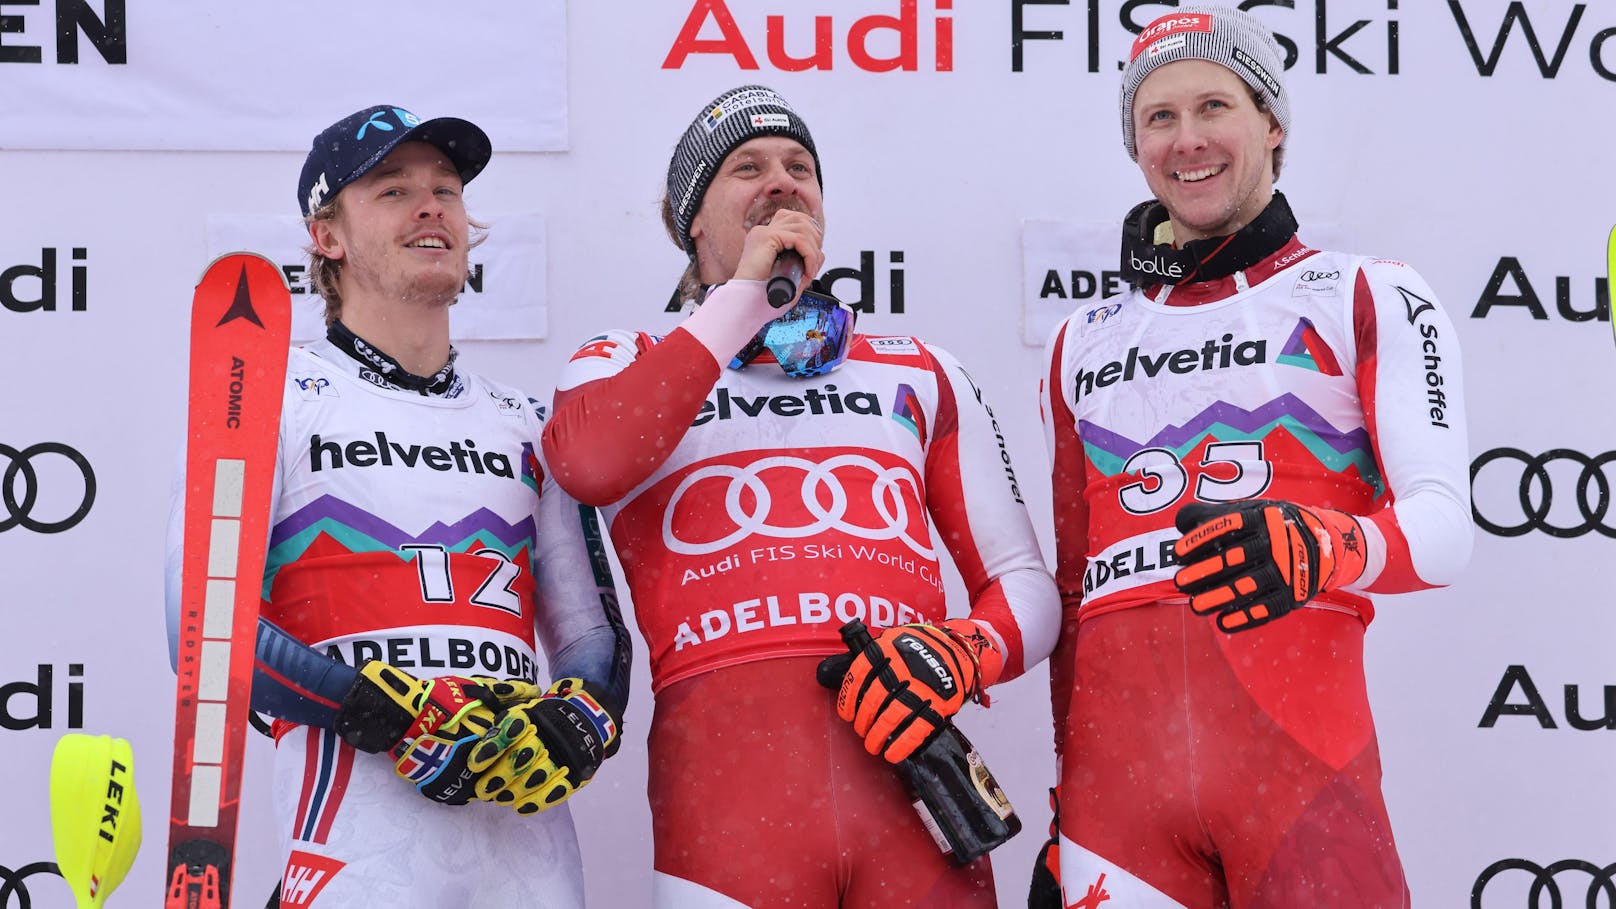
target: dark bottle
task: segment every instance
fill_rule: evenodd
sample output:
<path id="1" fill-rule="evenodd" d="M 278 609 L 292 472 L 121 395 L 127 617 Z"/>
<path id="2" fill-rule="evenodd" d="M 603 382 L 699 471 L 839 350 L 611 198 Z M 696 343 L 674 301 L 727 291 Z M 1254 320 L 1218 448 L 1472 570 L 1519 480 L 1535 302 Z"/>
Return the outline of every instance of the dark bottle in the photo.
<path id="1" fill-rule="evenodd" d="M 1021 821 L 977 751 L 952 722 L 945 722 L 926 742 L 909 757 L 895 765 L 914 795 L 914 807 L 941 850 L 959 864 L 969 864 L 1020 832 Z M 853 654 L 861 653 L 872 639 L 863 621 L 853 620 L 840 628 L 842 638 Z M 840 675 L 831 681 L 822 674 L 820 681 L 830 687 L 840 686 Z"/>

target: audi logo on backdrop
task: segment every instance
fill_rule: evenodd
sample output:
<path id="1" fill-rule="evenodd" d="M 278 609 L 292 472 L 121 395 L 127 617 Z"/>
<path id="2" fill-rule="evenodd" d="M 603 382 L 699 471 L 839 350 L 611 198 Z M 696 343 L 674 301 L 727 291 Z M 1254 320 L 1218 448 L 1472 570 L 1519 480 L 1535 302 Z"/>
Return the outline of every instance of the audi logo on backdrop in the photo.
<path id="1" fill-rule="evenodd" d="M 0 864 L 0 909 L 11 909 L 14 905 L 19 909 L 32 909 L 33 899 L 25 883 L 25 879 L 36 874 L 46 874 L 61 875 L 58 866 L 53 862 L 36 862 L 20 867 L 14 871 L 7 866 Z M 15 904 L 13 900 L 14 894 L 16 898 Z"/>
<path id="2" fill-rule="evenodd" d="M 1557 861 L 1545 866 L 1520 858 L 1506 858 L 1493 863 L 1481 872 L 1473 886 L 1470 906 L 1474 909 L 1554 909 L 1578 907 L 1616 906 L 1616 862 L 1602 867 L 1591 862 L 1575 859 Z"/>
<path id="3" fill-rule="evenodd" d="M 1613 484 L 1616 480 L 1616 450 L 1593 455 L 1561 447 L 1536 454 L 1517 448 L 1503 447 L 1487 450 L 1471 463 L 1471 485 L 1473 516 L 1477 525 L 1487 532 L 1504 537 L 1522 536 L 1535 530 L 1559 538 L 1576 538 L 1593 532 L 1616 539 L 1616 513 L 1611 510 Z"/>
<path id="4" fill-rule="evenodd" d="M 87 458 L 75 448 L 59 442 L 41 442 L 19 449 L 0 441 L 0 508 L 0 532 L 18 528 L 46 534 L 62 532 L 78 525 L 89 512 L 95 500 L 97 486 L 94 472 Z"/>

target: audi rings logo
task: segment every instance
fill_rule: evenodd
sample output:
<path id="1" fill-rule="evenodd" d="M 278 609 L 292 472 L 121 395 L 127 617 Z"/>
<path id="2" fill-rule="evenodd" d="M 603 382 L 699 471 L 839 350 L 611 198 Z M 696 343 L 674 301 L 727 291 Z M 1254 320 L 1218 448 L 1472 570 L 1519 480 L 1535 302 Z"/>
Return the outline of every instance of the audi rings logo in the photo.
<path id="1" fill-rule="evenodd" d="M 662 530 L 664 545 L 672 552 L 699 557 L 724 550 L 754 535 L 785 539 L 810 537 L 826 531 L 838 531 L 867 540 L 900 540 L 921 558 L 935 559 L 924 515 L 908 504 L 923 501 L 919 480 L 908 466 L 888 468 L 865 456 L 847 453 L 820 462 L 785 455 L 763 458 L 743 466 L 711 464 L 691 472 L 676 486 L 664 511 Z M 728 480 L 722 503 L 732 529 L 712 539 L 685 538 L 696 527 L 683 523 L 675 529 L 675 517 L 683 497 L 700 482 Z M 873 475 L 868 506 L 851 502 L 843 479 L 861 479 L 864 474 Z M 779 511 L 788 515 L 805 513 L 811 520 L 801 523 L 773 523 L 777 495 L 786 494 L 797 501 L 780 504 Z M 849 518 L 850 508 L 868 519 L 869 527 Z M 703 531 L 715 528 L 711 519 L 701 521 Z M 917 533 L 911 536 L 911 521 Z"/>
<path id="2" fill-rule="evenodd" d="M 1471 909 L 1555 909 L 1575 907 L 1616 907 L 1616 863 L 1601 867 L 1591 862 L 1575 859 L 1557 861 L 1545 867 L 1525 859 L 1505 858 L 1492 864 L 1481 872 L 1472 888 Z M 1482 895 L 1491 889 L 1492 899 L 1484 904 Z M 1508 872 L 1525 872 L 1530 878 Z"/>
<path id="3" fill-rule="evenodd" d="M 45 534 L 62 532 L 76 526 L 89 512 L 94 502 L 97 488 L 94 471 L 84 455 L 70 446 L 57 442 L 43 442 L 19 449 L 0 442 L 0 459 L 4 459 L 4 467 L 0 474 L 0 500 L 4 509 L 0 514 L 0 533 L 17 527 Z M 73 472 L 49 468 L 48 474 L 53 485 L 51 491 L 43 497 L 47 505 L 53 507 L 65 500 L 68 504 L 77 503 L 65 516 L 53 519 L 54 515 L 38 516 L 35 510 L 41 500 L 42 466 L 63 458 L 78 474 L 77 480 L 66 480 L 75 486 L 56 486 Z"/>
<path id="4" fill-rule="evenodd" d="M 1616 451 L 1591 456 L 1571 449 L 1553 449 L 1536 456 L 1517 448 L 1494 448 L 1477 457 L 1471 465 L 1471 485 L 1474 520 L 1478 526 L 1492 534 L 1507 537 L 1521 536 L 1535 530 L 1560 538 L 1574 538 L 1594 532 L 1616 539 L 1616 515 L 1611 511 L 1613 482 L 1616 478 Z"/>
<path id="5" fill-rule="evenodd" d="M 58 866 L 52 862 L 37 862 L 20 867 L 14 871 L 4 865 L 0 865 L 0 909 L 32 909 L 33 899 L 25 883 L 25 879 L 36 874 L 46 874 L 61 875 Z"/>

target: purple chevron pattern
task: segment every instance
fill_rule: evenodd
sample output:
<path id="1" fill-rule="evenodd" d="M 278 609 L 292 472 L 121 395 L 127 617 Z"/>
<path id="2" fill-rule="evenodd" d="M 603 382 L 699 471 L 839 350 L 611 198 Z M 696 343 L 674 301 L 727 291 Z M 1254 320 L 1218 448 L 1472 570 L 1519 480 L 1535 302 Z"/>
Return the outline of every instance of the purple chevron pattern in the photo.
<path id="1" fill-rule="evenodd" d="M 1136 441 L 1087 421 L 1079 421 L 1079 431 L 1086 448 L 1102 451 L 1122 460 L 1145 448 L 1165 448 L 1183 454 L 1215 426 L 1220 425 L 1250 437 L 1258 435 L 1264 427 L 1281 422 L 1303 429 L 1343 456 L 1367 454 L 1372 450 L 1367 430 L 1360 428 L 1344 431 L 1336 428 L 1294 394 L 1284 394 L 1251 411 L 1222 401 L 1215 402 L 1183 425 L 1165 427 L 1148 440 Z"/>
<path id="2" fill-rule="evenodd" d="M 532 540 L 536 534 L 533 519 L 528 516 L 513 525 L 486 508 L 480 508 L 452 523 L 435 522 L 417 534 L 410 534 L 366 511 L 340 499 L 328 495 L 322 496 L 276 524 L 271 533 L 270 546 L 274 547 L 320 523 L 326 522 L 361 533 L 394 550 L 403 544 L 426 542 L 451 544 L 460 542 L 475 534 L 490 535 L 509 546 L 514 547 Z"/>

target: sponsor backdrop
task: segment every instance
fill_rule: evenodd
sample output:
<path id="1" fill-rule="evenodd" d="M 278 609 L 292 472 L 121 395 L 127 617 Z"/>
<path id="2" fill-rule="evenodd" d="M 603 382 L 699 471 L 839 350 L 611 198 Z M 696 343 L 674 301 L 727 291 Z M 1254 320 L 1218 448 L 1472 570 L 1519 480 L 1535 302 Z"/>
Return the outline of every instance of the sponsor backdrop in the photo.
<path id="1" fill-rule="evenodd" d="M 75 730 L 132 739 L 147 845 L 113 905 L 154 905 L 162 873 L 174 694 L 162 623 L 162 535 L 186 403 L 185 330 L 190 289 L 211 255 L 243 243 L 261 249 L 299 278 L 294 185 L 308 138 L 335 118 L 377 101 L 480 121 L 498 150 L 468 200 L 493 231 L 456 317 L 466 363 L 542 396 L 576 344 L 606 326 L 671 329 L 665 307 L 683 259 L 663 235 L 655 210 L 671 145 L 700 104 L 728 86 L 758 80 L 783 90 L 811 124 L 823 158 L 834 291 L 861 309 L 867 331 L 923 334 L 960 356 L 994 404 L 1045 544 L 1049 541 L 1047 462 L 1034 399 L 1043 338 L 1060 315 L 1118 291 L 1116 223 L 1146 188 L 1121 146 L 1116 105 L 1119 62 L 1138 28 L 1170 5 L 1133 0 L 673 0 L 579 3 L 294 2 L 255 6 L 103 0 L 0 1 L 0 358 L 8 378 L 0 406 L 0 717 L 0 906 L 69 907 L 67 888 L 37 865 L 52 858 L 44 782 L 56 737 Z M 1610 905 L 1616 849 L 1616 673 L 1610 655 L 1616 624 L 1607 572 L 1616 535 L 1616 413 L 1607 394 L 1616 364 L 1601 246 L 1616 209 L 1606 172 L 1616 135 L 1616 7 L 1568 0 L 1272 0 L 1245 3 L 1282 36 L 1296 121 L 1281 183 L 1312 242 L 1406 260 L 1424 273 L 1453 317 L 1466 357 L 1479 543 L 1469 573 L 1451 589 L 1381 601 L 1367 659 L 1393 819 L 1418 906 Z M 649 710 L 643 652 L 624 750 L 574 802 L 595 906 L 645 905 L 651 857 L 643 787 Z M 964 719 L 1028 827 L 995 856 L 1002 906 L 1018 905 L 1047 817 L 1044 788 L 1053 778 L 1045 673 L 1040 667 Z M 250 744 L 239 905 L 257 905 L 280 874 L 268 822 L 266 740 Z"/>

